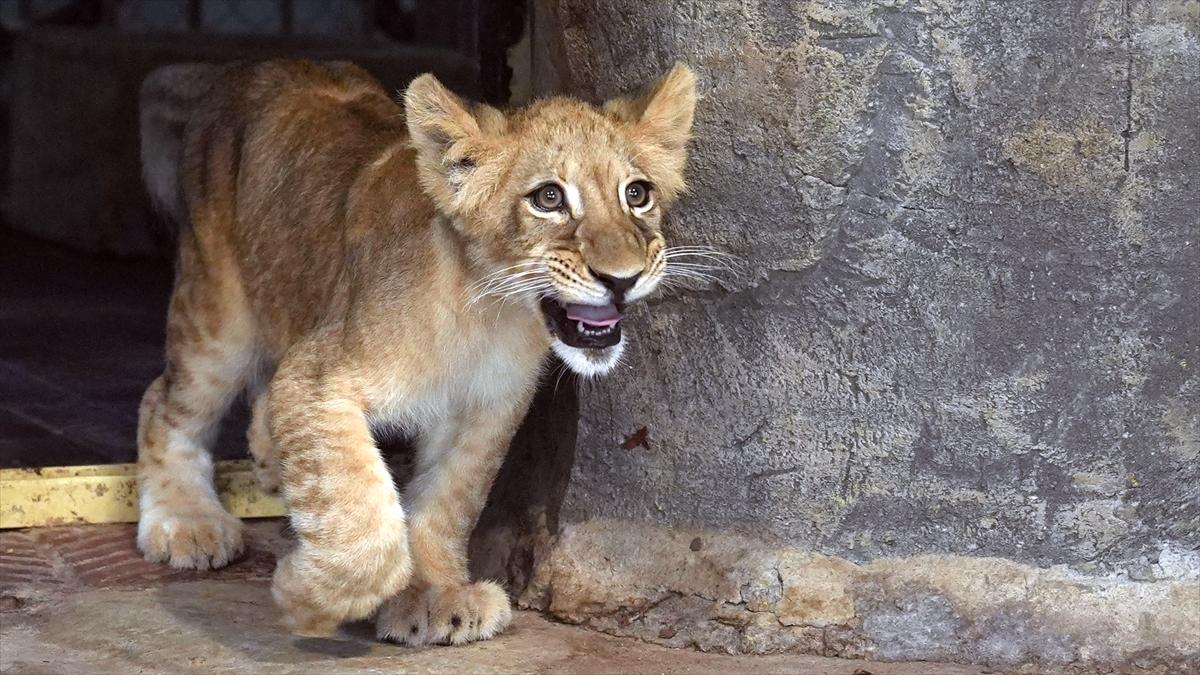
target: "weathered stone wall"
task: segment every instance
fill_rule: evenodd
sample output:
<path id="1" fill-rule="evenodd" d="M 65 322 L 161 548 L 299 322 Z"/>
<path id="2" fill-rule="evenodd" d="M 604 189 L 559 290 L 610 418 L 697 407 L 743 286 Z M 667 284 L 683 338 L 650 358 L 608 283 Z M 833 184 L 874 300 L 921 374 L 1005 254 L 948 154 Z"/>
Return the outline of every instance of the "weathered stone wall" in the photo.
<path id="1" fill-rule="evenodd" d="M 595 100 L 623 92 L 682 59 L 696 70 L 701 88 L 690 177 L 692 193 L 673 216 L 672 243 L 708 244 L 742 257 L 743 273 L 646 304 L 631 317 L 628 368 L 580 390 L 578 440 L 555 549 L 542 555 L 525 601 L 568 618 L 668 642 L 753 651 L 792 647 L 833 653 L 1006 662 L 1165 662 L 1199 656 L 1200 573 L 1200 4 L 1194 0 L 930 0 L 639 2 L 628 0 L 545 0 L 535 4 L 533 89 L 546 82 Z M 782 571 L 777 560 L 810 553 L 829 557 L 828 585 Z M 678 538 L 679 528 L 738 533 L 738 555 L 707 556 L 704 536 Z M 691 602 L 687 620 L 667 626 L 646 618 L 681 598 Z M 797 627 L 815 629 L 818 638 L 758 639 Z M 648 447 L 623 447 L 624 438 L 645 427 Z M 671 576 L 699 564 L 709 576 Z M 1055 591 L 1029 581 L 1053 573 Z M 1090 619 L 1109 627 L 1087 637 Z"/>

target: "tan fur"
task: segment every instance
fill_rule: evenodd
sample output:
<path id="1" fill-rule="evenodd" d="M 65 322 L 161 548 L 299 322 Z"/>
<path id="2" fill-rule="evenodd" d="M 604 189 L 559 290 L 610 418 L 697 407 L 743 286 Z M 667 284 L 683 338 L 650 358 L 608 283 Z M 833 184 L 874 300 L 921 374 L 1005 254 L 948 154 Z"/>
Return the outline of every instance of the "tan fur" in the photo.
<path id="1" fill-rule="evenodd" d="M 666 263 L 660 225 L 663 211 L 683 189 L 682 172 L 695 95 L 692 74 L 680 65 L 644 98 L 612 102 L 606 111 L 567 98 L 550 99 L 511 113 L 463 103 L 427 74 L 414 81 L 404 96 L 404 111 L 364 72 L 349 64 L 269 63 L 184 72 L 201 102 L 187 112 L 178 177 L 147 181 L 169 213 L 183 213 L 177 280 L 169 312 L 165 371 L 145 393 L 139 424 L 140 546 L 148 558 L 200 569 L 225 565 L 242 551 L 241 525 L 220 506 L 212 486 L 210 446 L 218 421 L 239 391 L 252 391 L 253 420 L 247 436 L 261 481 L 284 496 L 299 543 L 277 568 L 272 593 L 297 634 L 328 635 L 342 622 L 377 614 L 379 636 L 414 644 L 484 640 L 502 630 L 510 618 L 509 599 L 496 584 L 468 580 L 466 542 L 553 342 L 537 304 L 539 295 L 552 294 L 566 302 L 593 303 L 607 292 L 592 272 L 622 277 L 641 273 L 629 299 L 646 296 L 661 279 Z M 372 428 L 398 426 L 417 437 L 416 475 L 401 501 L 373 440 Z M 529 208 L 529 191 L 550 178 L 568 183 L 576 201 L 570 213 L 548 215 Z M 622 202 L 622 186 L 637 177 L 653 184 L 656 203 L 642 214 Z M 613 359 L 592 363 L 593 355 L 555 346 L 582 374 L 610 369 Z M 170 73 L 154 78 L 154 91 L 170 91 Z M 157 119 L 182 118 L 160 104 Z"/>

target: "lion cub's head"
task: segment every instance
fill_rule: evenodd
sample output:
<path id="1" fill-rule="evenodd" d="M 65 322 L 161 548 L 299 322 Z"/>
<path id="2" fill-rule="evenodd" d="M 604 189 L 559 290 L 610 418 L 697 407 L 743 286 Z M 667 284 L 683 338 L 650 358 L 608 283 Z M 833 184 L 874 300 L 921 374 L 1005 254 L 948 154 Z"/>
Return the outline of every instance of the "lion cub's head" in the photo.
<path id="1" fill-rule="evenodd" d="M 695 78 L 685 66 L 677 65 L 643 96 L 615 99 L 598 108 L 570 98 L 550 98 L 511 112 L 462 102 L 428 74 L 414 80 L 404 95 L 407 123 L 414 144 L 422 186 L 443 213 L 452 218 L 468 243 L 473 263 L 484 272 L 464 301 L 474 303 L 488 297 L 539 305 L 552 338 L 554 351 L 575 371 L 585 375 L 603 374 L 615 366 L 623 349 L 621 322 L 624 305 L 648 296 L 666 275 L 670 256 L 661 231 L 665 211 L 684 189 L 683 172 L 695 101 Z"/>

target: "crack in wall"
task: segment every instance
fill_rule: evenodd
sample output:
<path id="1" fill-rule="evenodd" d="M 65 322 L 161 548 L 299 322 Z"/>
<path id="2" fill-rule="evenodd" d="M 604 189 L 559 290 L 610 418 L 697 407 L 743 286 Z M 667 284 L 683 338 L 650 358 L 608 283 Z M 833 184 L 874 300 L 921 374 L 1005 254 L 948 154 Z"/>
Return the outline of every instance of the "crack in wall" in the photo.
<path id="1" fill-rule="evenodd" d="M 1132 0 L 1124 0 L 1122 9 L 1125 27 L 1124 36 L 1127 53 L 1127 65 L 1125 83 L 1125 104 L 1126 124 L 1121 134 L 1123 141 L 1123 167 L 1125 172 L 1130 172 L 1130 147 L 1133 134 L 1132 104 L 1133 90 L 1133 71 L 1134 63 L 1133 32 L 1132 10 L 1131 6 Z"/>

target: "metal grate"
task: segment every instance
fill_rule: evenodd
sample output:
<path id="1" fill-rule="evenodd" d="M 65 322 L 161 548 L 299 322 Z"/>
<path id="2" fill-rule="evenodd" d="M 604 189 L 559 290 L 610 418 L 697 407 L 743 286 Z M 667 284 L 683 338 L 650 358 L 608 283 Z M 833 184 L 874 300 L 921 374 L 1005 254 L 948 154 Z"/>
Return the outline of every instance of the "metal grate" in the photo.
<path id="1" fill-rule="evenodd" d="M 16 0 L 0 0 L 0 26 L 12 30 L 45 23 L 82 26 L 111 26 L 130 34 L 191 32 L 204 34 L 261 36 L 306 35 L 333 38 L 361 38 L 376 31 L 364 30 L 364 26 L 370 26 L 378 13 L 409 18 L 418 10 L 418 0 Z M 379 37 L 391 37 L 386 32 Z"/>
<path id="2" fill-rule="evenodd" d="M 292 3 L 283 3 L 283 8 L 291 4 L 291 31 L 300 35 L 341 36 L 362 34 L 364 23 L 370 10 L 367 3 L 353 2 L 323 2 L 297 1 Z M 286 24 L 283 32 L 287 32 Z"/>
<path id="3" fill-rule="evenodd" d="M 203 15 L 201 28 L 203 32 L 219 34 L 273 35 L 283 33 L 282 5 L 291 3 L 284 0 L 206 0 L 201 4 Z"/>
<path id="4" fill-rule="evenodd" d="M 188 3 L 183 0 L 124 0 L 116 5 L 116 24 L 118 28 L 131 32 L 141 33 L 150 32 L 183 32 L 189 30 L 189 22 Z"/>

